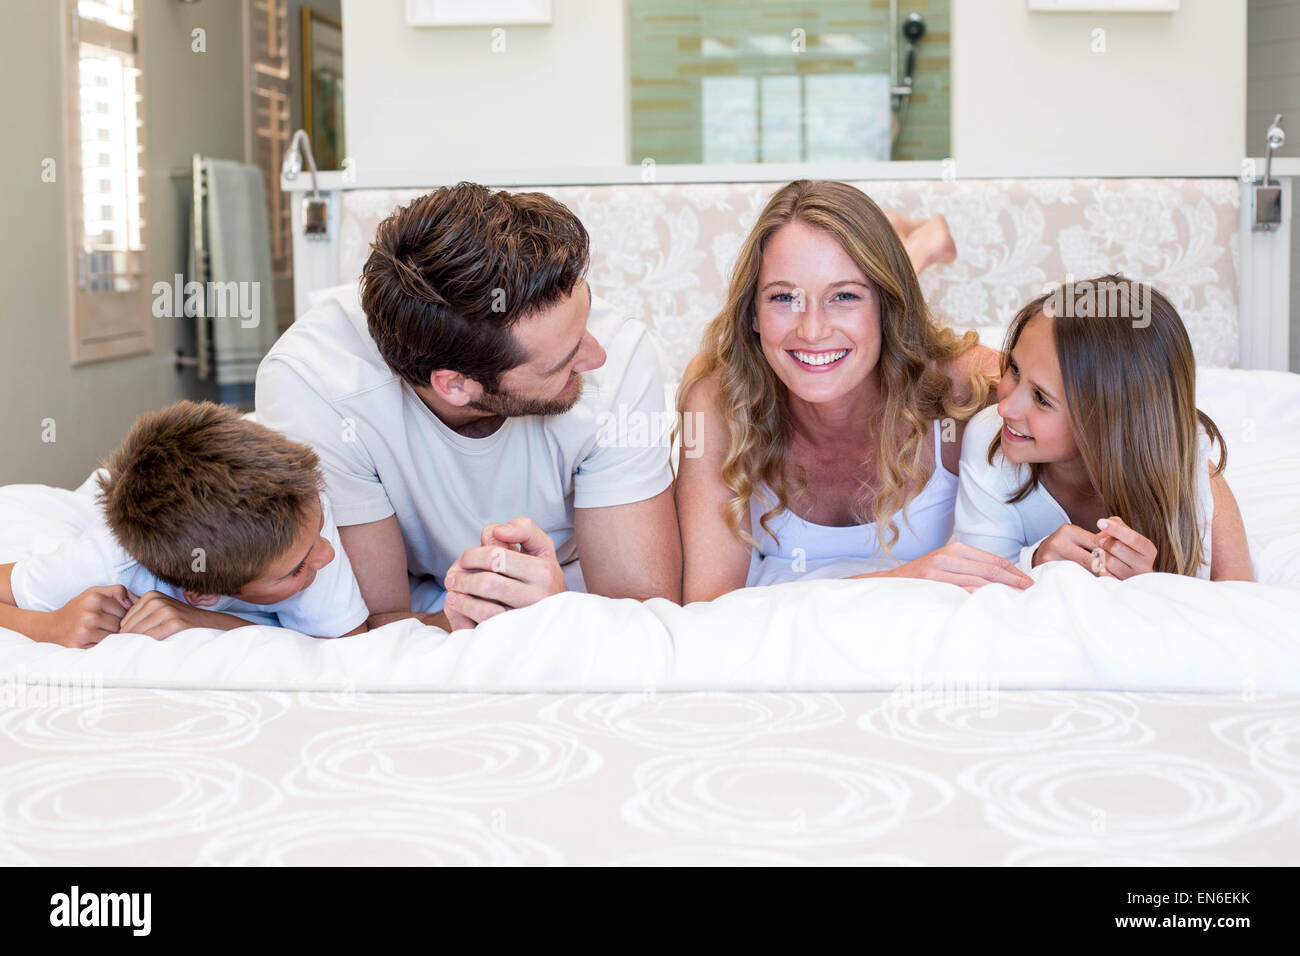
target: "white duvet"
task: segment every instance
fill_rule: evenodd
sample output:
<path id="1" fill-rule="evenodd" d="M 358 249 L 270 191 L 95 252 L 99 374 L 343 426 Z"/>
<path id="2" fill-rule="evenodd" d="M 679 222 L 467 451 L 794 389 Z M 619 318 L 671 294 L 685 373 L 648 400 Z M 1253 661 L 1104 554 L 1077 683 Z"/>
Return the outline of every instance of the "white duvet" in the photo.
<path id="1" fill-rule="evenodd" d="M 854 568 L 831 566 L 792 582 L 747 590 L 683 608 L 661 599 L 642 603 L 569 593 L 499 617 L 475 630 L 451 634 L 407 620 L 355 637 L 321 641 L 277 627 L 251 626 L 226 633 L 196 628 L 160 642 L 140 635 L 116 635 L 85 651 L 42 645 L 0 627 L 0 673 L 31 684 L 57 674 L 106 684 L 198 687 L 489 690 L 654 690 L 704 689 L 911 690 L 1050 688 L 1212 690 L 1241 692 L 1300 691 L 1300 376 L 1283 373 L 1201 370 L 1200 406 L 1214 418 L 1229 442 L 1228 478 L 1243 512 L 1258 583 L 1214 583 L 1155 573 L 1124 582 L 1094 577 L 1075 565 L 1055 564 L 1035 569 L 1036 584 L 1025 592 L 989 585 L 971 596 L 953 586 L 917 581 L 851 581 L 827 579 Z M 90 499 L 67 490 L 29 484 L 0 488 L 0 564 L 53 548 L 89 521 Z"/>

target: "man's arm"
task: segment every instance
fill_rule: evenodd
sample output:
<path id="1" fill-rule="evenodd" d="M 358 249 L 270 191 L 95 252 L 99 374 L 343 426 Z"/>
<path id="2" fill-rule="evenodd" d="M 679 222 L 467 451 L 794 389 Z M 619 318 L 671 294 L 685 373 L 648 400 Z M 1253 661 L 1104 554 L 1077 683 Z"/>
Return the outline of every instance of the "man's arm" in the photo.
<path id="1" fill-rule="evenodd" d="M 574 520 L 578 554 L 587 588 L 590 593 L 616 598 L 628 597 L 641 600 L 662 596 L 680 605 L 682 598 L 682 547 L 672 487 L 642 502 L 610 507 L 575 509 Z"/>
<path id="2" fill-rule="evenodd" d="M 424 623 L 450 630 L 445 614 L 416 613 L 411 610 L 408 570 L 404 540 L 396 514 L 367 524 L 339 526 L 340 540 L 347 554 L 363 598 L 370 613 L 367 625 L 372 630 L 392 621 L 415 617 Z"/>

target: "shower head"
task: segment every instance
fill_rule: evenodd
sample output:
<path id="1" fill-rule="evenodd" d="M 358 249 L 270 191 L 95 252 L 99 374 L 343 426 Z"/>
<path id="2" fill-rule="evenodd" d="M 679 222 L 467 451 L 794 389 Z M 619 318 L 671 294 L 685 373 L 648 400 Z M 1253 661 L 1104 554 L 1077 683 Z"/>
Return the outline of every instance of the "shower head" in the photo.
<path id="1" fill-rule="evenodd" d="M 913 12 L 908 16 L 903 24 L 902 29 L 903 36 L 910 42 L 914 44 L 922 38 L 926 32 L 926 28 L 923 17 L 918 12 Z"/>

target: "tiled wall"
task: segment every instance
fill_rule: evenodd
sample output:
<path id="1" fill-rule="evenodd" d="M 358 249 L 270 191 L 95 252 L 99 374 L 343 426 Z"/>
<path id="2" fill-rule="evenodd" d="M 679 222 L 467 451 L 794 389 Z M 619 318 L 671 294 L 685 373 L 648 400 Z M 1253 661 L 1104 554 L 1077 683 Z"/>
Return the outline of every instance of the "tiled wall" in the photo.
<path id="1" fill-rule="evenodd" d="M 630 60 L 631 164 L 650 157 L 657 163 L 700 163 L 708 160 L 702 128 L 705 81 L 717 77 L 789 77 L 788 83 L 831 75 L 875 74 L 882 86 L 890 84 L 890 11 L 886 0 L 627 0 Z M 899 5 L 900 21 L 915 10 L 925 17 L 927 32 L 918 49 L 913 96 L 891 158 L 905 160 L 941 159 L 950 155 L 949 0 L 904 0 Z M 898 39 L 900 72 L 905 48 L 901 35 Z M 794 40 L 801 39 L 805 49 L 796 53 Z"/>

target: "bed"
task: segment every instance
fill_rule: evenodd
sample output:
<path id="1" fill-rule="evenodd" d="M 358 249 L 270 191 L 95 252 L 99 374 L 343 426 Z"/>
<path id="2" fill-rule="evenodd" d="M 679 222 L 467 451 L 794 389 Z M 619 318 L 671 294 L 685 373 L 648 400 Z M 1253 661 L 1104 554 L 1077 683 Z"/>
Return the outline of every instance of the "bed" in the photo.
<path id="1" fill-rule="evenodd" d="M 1038 568 L 1026 593 L 992 585 L 975 593 L 922 581 L 840 581 L 841 566 L 684 608 L 566 593 L 455 635 L 405 620 L 359 637 L 322 642 L 275 627 L 188 631 L 163 642 L 120 634 L 85 652 L 38 644 L 0 629 L 0 863 L 489 863 L 1249 864 L 1300 860 L 1300 378 L 1255 360 L 1277 317 L 1259 314 L 1257 238 L 1240 233 L 1240 187 L 1232 179 L 1159 181 L 1003 181 L 864 184 L 886 208 L 947 215 L 963 257 L 924 279 L 928 301 L 995 343 L 1011 310 L 1062 270 L 1088 275 L 1098 263 L 1162 283 L 1187 319 L 1201 366 L 1199 402 L 1228 437 L 1230 481 L 1245 518 L 1258 583 L 1216 584 L 1168 575 L 1102 581 L 1069 564 Z M 721 289 L 730 255 L 772 184 L 546 187 L 576 208 L 594 234 L 592 285 L 652 326 L 670 378 L 679 372 Z M 18 485 L 0 488 L 0 562 L 54 547 L 89 520 L 89 491 Z M 302 284 L 323 287 L 355 274 L 372 225 L 410 190 L 338 190 L 329 240 L 303 253 Z"/>

